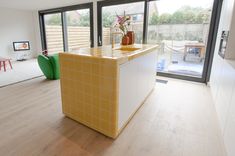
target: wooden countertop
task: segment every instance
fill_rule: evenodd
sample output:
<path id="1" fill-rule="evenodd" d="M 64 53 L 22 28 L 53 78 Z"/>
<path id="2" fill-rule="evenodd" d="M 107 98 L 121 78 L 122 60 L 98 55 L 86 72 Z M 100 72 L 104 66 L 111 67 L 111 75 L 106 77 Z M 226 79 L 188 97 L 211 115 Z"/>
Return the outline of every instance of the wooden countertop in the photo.
<path id="1" fill-rule="evenodd" d="M 152 51 L 153 50 L 158 48 L 158 45 L 144 44 L 133 44 L 135 45 L 121 46 L 116 46 L 113 50 L 111 46 L 105 46 L 94 48 L 82 48 L 79 50 L 75 52 L 68 52 L 69 54 L 73 54 L 82 56 L 86 56 L 94 58 L 98 58 L 116 60 L 120 64 L 122 64 L 128 61 L 138 57 Z M 125 49 L 126 48 L 136 48 L 137 50 L 130 51 L 126 50 Z M 120 48 L 125 48 L 123 49 L 125 50 L 120 50 Z"/>

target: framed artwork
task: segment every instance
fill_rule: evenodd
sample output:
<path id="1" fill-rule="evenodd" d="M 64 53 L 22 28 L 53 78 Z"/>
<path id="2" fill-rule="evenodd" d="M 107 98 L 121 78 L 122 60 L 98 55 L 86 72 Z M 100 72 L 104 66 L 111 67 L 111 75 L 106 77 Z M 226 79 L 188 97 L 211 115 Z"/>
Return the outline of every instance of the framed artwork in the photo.
<path id="1" fill-rule="evenodd" d="M 20 41 L 16 42 L 13 42 L 13 45 L 14 51 L 21 51 L 30 50 L 30 46 L 29 41 Z"/>

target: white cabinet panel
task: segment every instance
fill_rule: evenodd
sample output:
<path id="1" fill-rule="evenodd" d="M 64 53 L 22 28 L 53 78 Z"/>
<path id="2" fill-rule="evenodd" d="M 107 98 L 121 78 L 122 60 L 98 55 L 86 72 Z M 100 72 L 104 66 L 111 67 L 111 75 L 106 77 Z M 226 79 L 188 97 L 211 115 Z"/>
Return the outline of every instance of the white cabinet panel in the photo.
<path id="1" fill-rule="evenodd" d="M 119 87 L 119 118 L 118 127 L 121 128 L 129 118 L 133 111 L 133 108 L 137 102 L 136 98 L 137 92 L 137 69 L 137 61 L 134 60 L 134 61 L 129 62 L 124 64 L 120 66 L 120 70 Z"/>
<path id="2" fill-rule="evenodd" d="M 232 94 L 233 88 L 235 81 L 235 70 L 232 68 L 233 67 L 226 62 L 223 62 L 222 66 L 223 65 L 221 74 L 220 74 L 218 83 L 220 84 L 219 87 L 217 96 L 216 101 L 216 108 L 218 115 L 219 120 L 222 130 L 223 133 L 229 108 Z"/>
<path id="3" fill-rule="evenodd" d="M 123 127 L 126 122 L 128 121 L 131 116 L 138 108 L 140 106 L 155 84 L 155 80 L 157 59 L 156 51 L 155 51 L 130 61 L 127 63 L 121 65 L 119 70 L 120 74 L 119 81 L 119 104 L 118 127 L 119 129 Z"/>
<path id="4" fill-rule="evenodd" d="M 220 79 L 223 65 L 223 60 L 224 59 L 220 58 L 220 56 L 216 54 L 214 57 L 213 64 L 211 72 L 210 85 L 212 93 L 212 94 L 214 101 L 216 101 L 218 90 L 221 79 L 221 77 Z"/>
<path id="5" fill-rule="evenodd" d="M 216 66 L 219 68 L 221 68 L 216 75 L 211 75 L 213 76 L 217 76 L 216 81 L 211 84 L 217 87 L 217 94 L 214 98 L 216 105 L 216 110 L 218 115 L 219 121 L 223 135 L 224 139 L 225 146 L 228 154 L 228 156 L 233 156 L 235 155 L 235 151 L 234 147 L 235 143 L 235 69 L 225 60 L 223 60 L 219 58 L 216 63 L 218 63 Z M 213 89 L 216 87 L 212 88 Z"/>
<path id="6" fill-rule="evenodd" d="M 230 156 L 234 156 L 235 154 L 235 147 L 234 149 L 235 141 L 235 86 L 234 84 L 233 90 L 232 101 L 231 99 L 230 105 L 228 117 L 225 129 L 224 137 L 225 147 L 226 145 L 227 155 Z M 234 80 L 235 82 L 235 78 L 234 76 Z"/>
<path id="7" fill-rule="evenodd" d="M 140 58 L 138 62 L 139 62 L 138 67 L 138 101 L 142 102 L 146 97 L 149 93 L 155 84 L 156 78 L 156 66 L 157 62 L 156 61 L 157 57 L 156 52 L 152 52 L 154 53 L 150 53 L 145 56 Z"/>
<path id="8" fill-rule="evenodd" d="M 151 57 L 150 55 L 151 59 L 151 62 L 149 64 L 149 71 L 150 69 L 149 73 L 150 71 L 149 82 L 149 88 L 152 89 L 153 87 L 154 85 L 155 87 L 156 80 L 157 66 L 157 52 L 151 53 Z"/>

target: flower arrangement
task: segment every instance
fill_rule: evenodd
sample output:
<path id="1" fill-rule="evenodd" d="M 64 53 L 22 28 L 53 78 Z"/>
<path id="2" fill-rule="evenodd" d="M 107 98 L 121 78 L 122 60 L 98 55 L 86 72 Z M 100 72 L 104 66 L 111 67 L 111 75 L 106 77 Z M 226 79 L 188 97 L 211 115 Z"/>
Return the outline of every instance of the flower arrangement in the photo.
<path id="1" fill-rule="evenodd" d="M 124 16 L 115 15 L 117 16 L 117 22 L 116 26 L 122 31 L 123 35 L 126 35 L 128 31 L 128 27 L 130 24 L 130 16 L 128 16 L 125 14 L 125 10 L 124 12 Z"/>

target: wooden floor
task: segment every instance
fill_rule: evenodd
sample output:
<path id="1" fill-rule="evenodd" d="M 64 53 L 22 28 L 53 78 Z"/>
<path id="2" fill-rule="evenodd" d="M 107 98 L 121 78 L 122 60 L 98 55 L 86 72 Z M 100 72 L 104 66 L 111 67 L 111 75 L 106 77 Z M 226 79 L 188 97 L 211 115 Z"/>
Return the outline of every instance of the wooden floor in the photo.
<path id="1" fill-rule="evenodd" d="M 0 89 L 0 156 L 36 156 L 34 155 L 48 156 L 61 155 L 65 156 L 96 155 L 119 156 L 224 156 L 224 148 L 220 138 L 220 132 L 218 128 L 217 119 L 209 90 L 205 85 L 197 84 L 176 80 L 170 80 L 167 84 L 157 83 L 154 91 L 121 134 L 116 140 L 108 138 L 70 119 L 63 116 L 61 109 L 61 105 L 59 81 L 48 81 L 41 78 L 33 80 Z"/>

